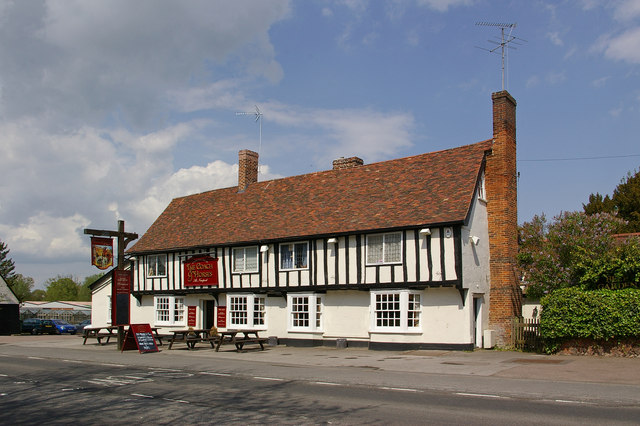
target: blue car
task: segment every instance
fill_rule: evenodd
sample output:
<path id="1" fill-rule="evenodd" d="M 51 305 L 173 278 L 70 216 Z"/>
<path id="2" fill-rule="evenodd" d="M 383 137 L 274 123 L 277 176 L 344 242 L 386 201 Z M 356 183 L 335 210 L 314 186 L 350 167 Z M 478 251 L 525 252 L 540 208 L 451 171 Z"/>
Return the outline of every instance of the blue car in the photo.
<path id="1" fill-rule="evenodd" d="M 55 319 L 50 321 L 54 322 L 53 323 L 56 329 L 57 334 L 61 334 L 66 333 L 75 335 L 77 331 L 75 326 L 63 320 L 57 319 Z"/>

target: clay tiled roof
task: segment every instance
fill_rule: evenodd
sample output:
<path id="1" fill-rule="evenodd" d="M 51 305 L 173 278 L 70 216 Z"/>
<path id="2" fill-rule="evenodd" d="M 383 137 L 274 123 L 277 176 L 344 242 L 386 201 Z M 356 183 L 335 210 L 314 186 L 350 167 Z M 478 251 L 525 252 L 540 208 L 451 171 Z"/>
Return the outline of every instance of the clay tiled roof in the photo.
<path id="1" fill-rule="evenodd" d="M 463 222 L 467 217 L 485 152 L 491 148 L 491 140 L 457 148 L 360 166 L 351 169 L 331 170 L 250 184 L 244 192 L 238 193 L 237 187 L 220 189 L 174 199 L 148 230 L 128 252 L 134 253 L 272 241 L 276 240 L 387 229 L 445 223 Z"/>

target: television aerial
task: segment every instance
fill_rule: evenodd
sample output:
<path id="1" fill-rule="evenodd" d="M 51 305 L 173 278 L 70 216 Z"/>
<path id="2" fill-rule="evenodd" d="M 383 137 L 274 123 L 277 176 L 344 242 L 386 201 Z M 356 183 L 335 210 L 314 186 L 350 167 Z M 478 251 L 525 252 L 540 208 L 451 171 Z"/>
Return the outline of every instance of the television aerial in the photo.
<path id="1" fill-rule="evenodd" d="M 493 48 L 489 49 L 477 46 L 476 47 L 491 53 L 501 54 L 501 68 L 502 90 L 505 90 L 505 49 L 509 48 L 512 49 L 518 49 L 512 45 L 520 46 L 527 42 L 526 40 L 513 36 L 512 33 L 517 23 L 507 23 L 487 22 L 483 21 L 475 23 L 478 26 L 499 27 L 501 31 L 501 35 L 500 39 L 491 39 L 487 41 L 497 46 Z M 508 35 L 504 31 L 508 29 Z"/>
<path id="2" fill-rule="evenodd" d="M 236 112 L 236 116 L 250 116 L 254 117 L 254 121 L 259 123 L 259 138 L 258 159 L 259 162 L 260 158 L 261 151 L 262 131 L 262 120 L 263 114 L 257 105 L 255 105 L 255 111 L 251 112 Z M 258 166 L 258 173 L 260 169 Z"/>

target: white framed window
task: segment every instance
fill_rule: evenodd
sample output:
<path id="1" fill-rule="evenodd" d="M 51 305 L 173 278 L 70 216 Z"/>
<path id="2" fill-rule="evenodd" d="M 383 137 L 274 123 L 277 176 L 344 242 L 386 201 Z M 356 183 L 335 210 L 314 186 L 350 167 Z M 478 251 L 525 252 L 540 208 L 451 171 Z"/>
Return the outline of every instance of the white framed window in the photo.
<path id="1" fill-rule="evenodd" d="M 258 249 L 257 245 L 252 247 L 233 248 L 233 272 L 237 273 L 258 272 Z"/>
<path id="2" fill-rule="evenodd" d="M 166 268 L 167 258 L 166 254 L 162 254 L 158 255 L 147 255 L 147 277 L 159 277 L 166 276 Z"/>
<path id="3" fill-rule="evenodd" d="M 371 235 L 367 235 L 367 265 L 379 264 L 401 263 L 402 257 L 402 236 L 401 232 L 393 232 L 395 233 L 390 233 Z"/>
<path id="4" fill-rule="evenodd" d="M 266 326 L 266 320 L 265 297 L 251 294 L 235 294 L 233 295 L 227 295 L 227 319 L 229 328 L 239 327 L 244 328 L 260 328 Z"/>
<path id="5" fill-rule="evenodd" d="M 288 294 L 288 305 L 289 327 L 290 331 L 308 331 L 310 332 L 321 331 L 323 326 L 322 318 L 323 308 L 323 298 L 321 294 L 307 293 L 302 294 Z"/>
<path id="6" fill-rule="evenodd" d="M 397 290 L 389 291 L 381 290 L 371 292 L 371 331 L 407 332 L 417 332 L 421 331 L 421 295 L 416 292 L 408 290 Z"/>
<path id="7" fill-rule="evenodd" d="M 308 268 L 308 242 L 302 242 L 303 243 L 280 244 L 280 269 L 283 270 L 304 269 Z"/>
<path id="8" fill-rule="evenodd" d="M 184 298 L 175 296 L 155 296 L 155 325 L 185 325 L 184 302 Z"/>

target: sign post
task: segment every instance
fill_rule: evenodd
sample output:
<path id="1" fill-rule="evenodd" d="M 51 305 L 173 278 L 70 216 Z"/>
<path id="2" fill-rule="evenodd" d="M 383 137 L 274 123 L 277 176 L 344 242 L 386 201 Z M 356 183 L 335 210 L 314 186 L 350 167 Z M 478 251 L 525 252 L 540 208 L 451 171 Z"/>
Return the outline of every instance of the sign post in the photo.
<path id="1" fill-rule="evenodd" d="M 124 338 L 124 325 L 129 323 L 129 303 L 131 284 L 131 273 L 125 272 L 124 263 L 124 253 L 127 245 L 138 238 L 137 233 L 129 233 L 125 232 L 125 222 L 122 220 L 118 220 L 118 231 L 90 229 L 84 229 L 84 234 L 92 235 L 94 237 L 109 237 L 100 239 L 103 246 L 107 246 L 105 239 L 117 238 L 117 266 L 112 277 L 112 322 L 115 320 L 114 324 L 118 326 L 118 349 L 122 349 Z M 92 260 L 93 258 L 93 249 L 92 251 Z"/>

